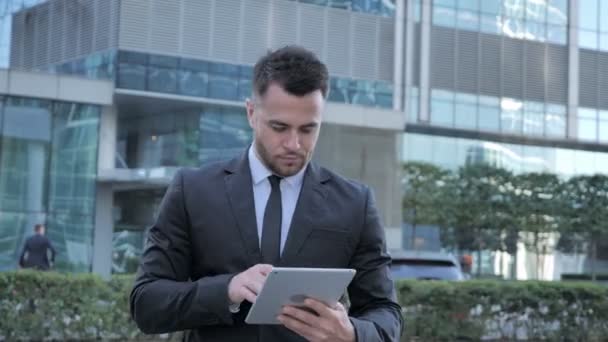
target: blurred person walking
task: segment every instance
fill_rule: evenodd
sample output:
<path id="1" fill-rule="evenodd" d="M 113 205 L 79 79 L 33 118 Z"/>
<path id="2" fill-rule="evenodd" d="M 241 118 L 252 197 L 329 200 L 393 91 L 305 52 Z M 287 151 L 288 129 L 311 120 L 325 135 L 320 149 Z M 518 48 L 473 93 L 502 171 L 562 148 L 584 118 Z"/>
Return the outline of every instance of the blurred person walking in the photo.
<path id="1" fill-rule="evenodd" d="M 45 226 L 41 224 L 36 224 L 34 227 L 35 234 L 29 237 L 26 241 L 20 257 L 19 264 L 22 268 L 32 268 L 45 271 L 50 269 L 53 265 L 56 252 L 50 241 L 45 235 Z M 50 253 L 50 261 L 49 258 L 49 251 Z"/>

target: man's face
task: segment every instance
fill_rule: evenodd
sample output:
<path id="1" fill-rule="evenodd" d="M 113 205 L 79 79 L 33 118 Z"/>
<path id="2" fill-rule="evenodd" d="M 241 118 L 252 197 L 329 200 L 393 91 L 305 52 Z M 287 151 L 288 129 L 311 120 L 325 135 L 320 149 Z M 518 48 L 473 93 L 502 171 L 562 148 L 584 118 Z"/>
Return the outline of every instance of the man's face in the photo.
<path id="1" fill-rule="evenodd" d="M 45 226 L 41 226 L 39 229 L 39 234 L 44 235 L 45 233 Z"/>
<path id="2" fill-rule="evenodd" d="M 271 83 L 264 96 L 255 100 L 256 102 L 247 101 L 247 113 L 249 122 L 254 132 L 255 146 L 259 157 L 272 172 L 281 177 L 289 177 L 299 172 L 311 159 L 318 138 L 324 104 L 324 100 L 320 89 L 301 97 L 289 94 L 282 87 L 275 83 Z"/>

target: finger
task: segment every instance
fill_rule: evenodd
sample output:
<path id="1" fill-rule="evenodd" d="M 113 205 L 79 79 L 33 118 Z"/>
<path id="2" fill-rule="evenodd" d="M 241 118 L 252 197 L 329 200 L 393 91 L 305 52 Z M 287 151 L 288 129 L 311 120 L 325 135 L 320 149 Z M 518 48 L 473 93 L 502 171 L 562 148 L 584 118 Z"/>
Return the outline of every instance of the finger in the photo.
<path id="1" fill-rule="evenodd" d="M 331 308 L 326 304 L 320 301 L 311 298 L 307 298 L 304 302 L 305 306 L 313 310 L 319 314 L 319 316 L 326 317 L 335 316 L 335 314 L 334 309 Z"/>
<path id="2" fill-rule="evenodd" d="M 247 281 L 249 282 L 245 282 L 244 287 L 245 287 L 255 294 L 257 297 L 261 291 L 263 285 L 258 282 L 254 281 Z"/>
<path id="3" fill-rule="evenodd" d="M 272 271 L 273 267 L 272 265 L 268 264 L 259 264 L 255 266 L 256 268 L 256 273 L 266 276 Z"/>
<path id="4" fill-rule="evenodd" d="M 310 341 L 321 341 L 326 339 L 327 337 L 322 331 L 318 330 L 311 326 L 295 318 L 289 316 L 283 315 L 279 315 L 277 318 L 285 327 L 295 332 Z"/>
<path id="5" fill-rule="evenodd" d="M 303 309 L 292 306 L 286 306 L 281 310 L 281 314 L 295 318 L 311 326 L 318 327 L 320 324 L 318 316 L 313 313 L 307 311 Z"/>
<path id="6" fill-rule="evenodd" d="M 241 289 L 241 291 L 242 297 L 251 303 L 255 303 L 255 302 L 257 299 L 257 294 L 255 293 L 245 286 L 244 285 Z"/>

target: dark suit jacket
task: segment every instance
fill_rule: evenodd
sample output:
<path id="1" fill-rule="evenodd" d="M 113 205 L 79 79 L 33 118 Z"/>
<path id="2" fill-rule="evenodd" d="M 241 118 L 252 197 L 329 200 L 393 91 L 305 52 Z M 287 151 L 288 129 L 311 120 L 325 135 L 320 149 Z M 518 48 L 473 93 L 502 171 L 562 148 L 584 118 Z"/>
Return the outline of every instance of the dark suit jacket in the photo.
<path id="1" fill-rule="evenodd" d="M 155 223 L 150 230 L 130 298 L 131 314 L 139 328 L 146 333 L 161 333 L 188 329 L 187 341 L 303 341 L 301 337 L 282 326 L 258 326 L 245 324 L 246 307 L 237 314 L 230 313 L 227 291 L 228 283 L 233 276 L 261 262 L 261 257 L 255 216 L 252 181 L 246 152 L 242 157 L 193 170 L 184 168 L 176 174 L 164 197 Z M 351 305 L 349 314 L 354 325 L 358 341 L 398 341 L 401 332 L 402 318 L 389 271 L 390 257 L 386 254 L 384 233 L 369 189 L 310 163 L 306 171 L 300 195 L 279 266 L 288 267 L 303 267 L 354 268 L 358 272 L 348 288 Z"/>
<path id="2" fill-rule="evenodd" d="M 34 268 L 42 270 L 48 270 L 50 267 L 50 262 L 54 262 L 55 251 L 47 237 L 39 234 L 35 234 L 26 240 L 19 262 L 20 266 L 27 268 Z M 49 250 L 51 253 L 51 259 L 49 263 L 48 254 Z"/>

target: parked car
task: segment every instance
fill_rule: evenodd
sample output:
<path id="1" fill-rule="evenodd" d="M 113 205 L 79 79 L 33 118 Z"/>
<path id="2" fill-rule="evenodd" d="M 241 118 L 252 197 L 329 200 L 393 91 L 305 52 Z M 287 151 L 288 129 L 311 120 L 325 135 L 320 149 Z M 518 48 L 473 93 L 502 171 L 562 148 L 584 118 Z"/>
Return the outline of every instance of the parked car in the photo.
<path id="1" fill-rule="evenodd" d="M 464 274 L 457 259 L 450 254 L 438 252 L 424 251 L 398 251 L 390 253 L 392 258 L 391 271 L 394 280 L 410 279 L 460 281 L 466 279 Z"/>

